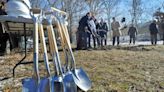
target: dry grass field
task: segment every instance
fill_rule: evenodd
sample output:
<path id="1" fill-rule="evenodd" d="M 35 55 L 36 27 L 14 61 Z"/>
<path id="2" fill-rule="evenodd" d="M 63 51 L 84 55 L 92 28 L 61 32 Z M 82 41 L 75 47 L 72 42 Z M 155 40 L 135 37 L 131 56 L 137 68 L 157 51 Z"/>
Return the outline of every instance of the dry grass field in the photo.
<path id="1" fill-rule="evenodd" d="M 113 47 L 109 46 L 102 49 L 92 50 L 86 51 L 88 50 L 74 51 L 74 53 L 76 60 L 77 67 L 81 67 L 86 71 L 90 78 L 92 82 L 92 88 L 87 92 L 164 92 L 164 47 L 163 45 L 159 45 L 157 46 L 133 46 L 129 47 L 125 46 L 117 47 Z M 21 65 L 16 68 L 16 74 L 15 78 L 11 78 L 3 80 L 1 80 L 7 77 L 12 77 L 12 69 L 16 63 L 17 62 L 23 57 L 23 53 L 19 54 L 15 53 L 11 53 L 10 55 L 7 55 L 3 57 L 0 57 L 0 92 L 21 92 L 21 79 L 32 76 L 33 71 L 32 64 L 26 65 Z M 43 63 L 40 63 L 40 68 L 42 76 L 45 73 Z M 32 59 L 32 53 L 29 52 L 27 57 L 25 61 L 31 61 Z M 61 51 L 61 57 L 63 61 L 63 54 Z M 52 67 L 52 62 L 51 65 Z"/>

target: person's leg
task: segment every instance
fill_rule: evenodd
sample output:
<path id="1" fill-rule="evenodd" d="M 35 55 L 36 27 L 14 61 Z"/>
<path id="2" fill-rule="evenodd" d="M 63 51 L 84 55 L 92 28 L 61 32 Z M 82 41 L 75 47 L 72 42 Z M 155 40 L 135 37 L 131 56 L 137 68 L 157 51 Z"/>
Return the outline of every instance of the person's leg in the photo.
<path id="1" fill-rule="evenodd" d="M 0 53 L 2 50 L 2 46 L 3 40 L 0 40 Z M 2 36 L 0 34 L 0 39 L 2 39 Z"/>
<path id="2" fill-rule="evenodd" d="M 153 34 L 153 45 L 155 45 L 155 34 Z"/>
<path id="3" fill-rule="evenodd" d="M 97 39 L 97 43 L 99 47 L 100 45 L 100 37 L 96 38 Z"/>
<path id="4" fill-rule="evenodd" d="M 84 46 L 85 48 L 86 42 L 85 44 L 85 39 L 83 39 L 85 35 L 85 33 L 81 31 L 78 31 L 77 36 L 77 49 L 79 50 L 83 48 Z"/>
<path id="5" fill-rule="evenodd" d="M 154 34 L 155 46 L 157 43 L 157 34 Z"/>
<path id="6" fill-rule="evenodd" d="M 133 39 L 133 43 L 135 46 L 135 41 L 136 39 L 134 35 Z"/>
<path id="7" fill-rule="evenodd" d="M 93 40 L 94 48 L 96 48 L 96 37 L 92 36 Z"/>
<path id="8" fill-rule="evenodd" d="M 6 43 L 8 39 L 6 34 L 3 34 L 2 38 L 1 41 L 2 39 L 1 46 L 2 53 L 5 53 L 6 49 L 7 44 L 6 46 L 7 43 Z"/>
<path id="9" fill-rule="evenodd" d="M 163 46 L 164 44 L 164 29 L 163 31 Z"/>
<path id="10" fill-rule="evenodd" d="M 105 33 L 106 38 L 105 39 L 105 45 L 107 45 L 107 33 Z"/>
<path id="11" fill-rule="evenodd" d="M 131 43 L 131 41 L 132 39 L 130 35 L 129 46 Z"/>
<path id="12" fill-rule="evenodd" d="M 151 34 L 151 43 L 153 46 L 153 34 Z"/>
<path id="13" fill-rule="evenodd" d="M 117 44 L 118 46 L 120 42 L 119 41 L 119 36 L 117 36 Z"/>
<path id="14" fill-rule="evenodd" d="M 88 33 L 88 47 L 91 48 L 91 35 L 92 34 Z"/>
<path id="15" fill-rule="evenodd" d="M 100 41 L 102 47 L 103 45 L 103 39 L 101 37 L 101 43 Z"/>
<path id="16" fill-rule="evenodd" d="M 86 46 L 88 49 L 89 45 L 89 36 L 87 32 L 86 34 Z"/>
<path id="17" fill-rule="evenodd" d="M 115 45 L 115 41 L 116 37 L 114 35 L 113 37 L 113 47 Z"/>
<path id="18" fill-rule="evenodd" d="M 87 41 L 88 37 L 86 32 L 83 32 L 83 38 L 82 38 L 84 42 L 84 47 L 82 48 L 87 49 L 87 43 L 88 45 Z"/>
<path id="19" fill-rule="evenodd" d="M 104 38 L 103 33 L 104 32 L 100 31 L 100 38 L 101 36 L 100 41 L 100 46 L 103 46 L 103 36 Z"/>

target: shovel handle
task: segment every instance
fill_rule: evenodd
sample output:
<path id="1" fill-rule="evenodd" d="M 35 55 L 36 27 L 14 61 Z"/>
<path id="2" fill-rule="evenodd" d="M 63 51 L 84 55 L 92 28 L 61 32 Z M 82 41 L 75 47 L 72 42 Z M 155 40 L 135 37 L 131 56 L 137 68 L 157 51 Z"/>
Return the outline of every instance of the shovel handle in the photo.
<path id="1" fill-rule="evenodd" d="M 44 55 L 43 54 L 44 61 L 46 68 L 47 72 L 47 76 L 50 77 L 50 73 L 49 62 L 47 52 L 46 44 L 44 34 L 43 26 L 40 22 L 39 27 L 39 31 L 40 39 L 43 49 L 42 47 L 43 51 Z"/>
<path id="2" fill-rule="evenodd" d="M 57 74 L 59 74 L 59 70 L 57 65 L 53 56 L 54 54 L 53 41 L 51 31 L 51 27 L 50 29 L 51 25 L 49 25 L 47 26 L 48 36 L 50 49 L 51 56 L 52 55 L 55 66 L 56 70 L 55 68 Z"/>
<path id="3" fill-rule="evenodd" d="M 75 69 L 76 67 L 75 60 L 71 46 L 69 39 L 69 36 L 67 31 L 66 33 L 67 29 L 65 25 L 63 25 L 59 20 L 60 25 L 61 25 L 63 37 L 66 42 L 66 43 L 71 55 L 73 68 Z"/>
<path id="4" fill-rule="evenodd" d="M 64 55 L 65 53 L 64 59 L 65 57 L 65 64 L 67 71 L 69 68 L 69 63 L 68 56 L 68 52 L 66 46 L 65 42 L 66 44 L 66 42 L 63 37 L 63 35 L 60 23 L 57 21 L 57 26 L 58 30 L 57 30 L 59 34 L 59 35 L 61 38 L 61 45 L 63 49 Z"/>
<path id="5" fill-rule="evenodd" d="M 53 53 L 53 51 L 52 48 L 53 50 L 52 45 L 52 39 L 50 31 L 48 27 L 47 25 L 47 27 L 48 37 L 50 50 L 51 56 Z"/>
<path id="6" fill-rule="evenodd" d="M 34 48 L 33 55 L 34 69 L 34 77 L 36 77 L 39 84 L 40 80 L 40 78 L 38 64 L 38 24 L 36 21 L 34 25 L 35 25 L 34 29 L 35 28 L 33 32 L 34 38 L 33 45 L 34 43 L 33 48 Z"/>
<path id="7" fill-rule="evenodd" d="M 56 61 L 58 62 L 56 62 L 59 69 L 60 74 L 63 76 L 61 64 L 58 50 L 56 39 L 55 34 L 53 28 L 53 26 L 51 25 L 48 27 L 50 28 L 50 32 L 52 36 L 52 41 L 54 50 L 54 54 L 56 57 Z"/>

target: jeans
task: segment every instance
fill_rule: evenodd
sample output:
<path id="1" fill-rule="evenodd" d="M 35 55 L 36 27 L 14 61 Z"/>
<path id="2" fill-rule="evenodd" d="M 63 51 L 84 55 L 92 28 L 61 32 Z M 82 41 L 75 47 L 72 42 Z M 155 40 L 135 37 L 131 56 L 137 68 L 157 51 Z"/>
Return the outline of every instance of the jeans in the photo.
<path id="1" fill-rule="evenodd" d="M 135 44 L 135 40 L 136 40 L 135 36 L 130 36 L 130 40 L 129 43 L 130 45 L 133 40 L 133 44 Z"/>
<path id="2" fill-rule="evenodd" d="M 151 43 L 152 45 L 156 45 L 157 43 L 157 34 L 151 34 Z"/>
<path id="3" fill-rule="evenodd" d="M 91 34 L 87 32 L 86 35 L 87 33 L 87 38 L 86 36 L 87 40 L 87 48 L 91 48 Z"/>
<path id="4" fill-rule="evenodd" d="M 101 46 L 103 46 L 103 41 L 106 46 L 107 44 L 107 33 L 105 33 L 104 36 L 105 36 L 104 39 L 101 39 Z"/>

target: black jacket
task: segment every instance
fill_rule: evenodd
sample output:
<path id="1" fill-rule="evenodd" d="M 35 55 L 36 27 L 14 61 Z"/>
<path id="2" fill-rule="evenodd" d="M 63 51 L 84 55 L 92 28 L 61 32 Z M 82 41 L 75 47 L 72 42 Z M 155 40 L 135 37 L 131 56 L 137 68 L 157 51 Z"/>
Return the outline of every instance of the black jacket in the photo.
<path id="1" fill-rule="evenodd" d="M 155 23 L 151 23 L 149 27 L 149 29 L 151 34 L 155 34 L 159 32 L 158 31 L 157 27 Z"/>
<path id="2" fill-rule="evenodd" d="M 78 29 L 80 31 L 84 31 L 85 27 L 90 27 L 88 25 L 88 21 L 89 19 L 87 15 L 85 16 L 84 16 L 80 19 Z"/>
<path id="3" fill-rule="evenodd" d="M 104 21 L 103 23 L 99 23 L 98 25 L 98 29 L 102 29 L 103 30 L 108 31 L 108 27 L 106 23 Z"/>
<path id="4" fill-rule="evenodd" d="M 136 28 L 131 26 L 128 31 L 128 35 L 131 35 L 129 36 L 135 37 L 137 34 L 137 29 Z"/>

